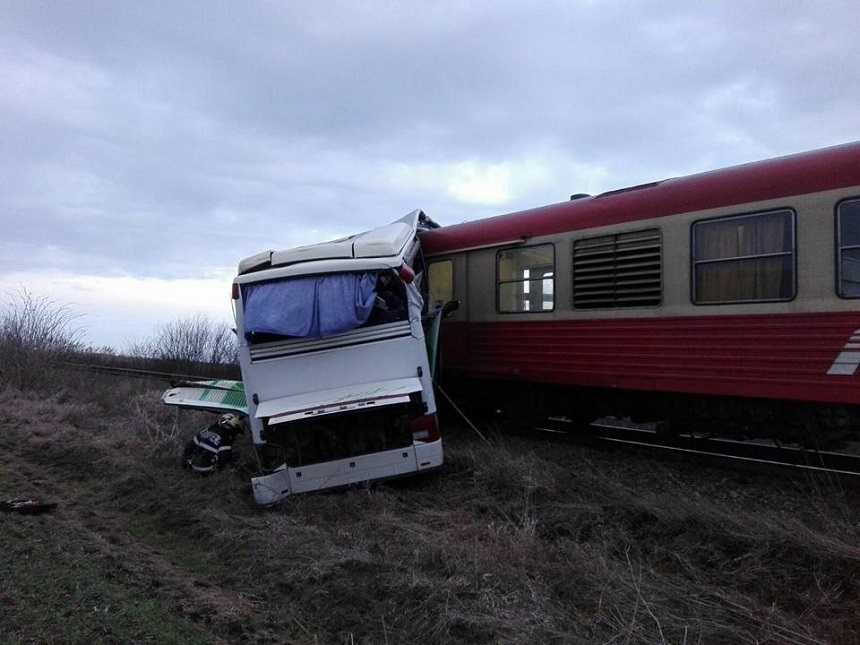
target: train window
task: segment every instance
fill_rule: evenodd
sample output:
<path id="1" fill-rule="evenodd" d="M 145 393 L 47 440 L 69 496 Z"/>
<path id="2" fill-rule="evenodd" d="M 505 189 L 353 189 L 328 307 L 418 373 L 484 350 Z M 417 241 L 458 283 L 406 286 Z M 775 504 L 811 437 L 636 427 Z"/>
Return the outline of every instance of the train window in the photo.
<path id="1" fill-rule="evenodd" d="M 554 248 L 551 243 L 533 246 L 499 251 L 497 255 L 497 310 L 501 313 L 530 312 L 541 312 L 552 311 L 554 307 Z"/>
<path id="2" fill-rule="evenodd" d="M 842 202 L 838 207 L 837 240 L 839 261 L 838 266 L 837 288 L 839 296 L 845 298 L 860 298 L 860 199 L 853 199 Z"/>
<path id="3" fill-rule="evenodd" d="M 648 307 L 660 305 L 662 298 L 662 240 L 659 228 L 575 240 L 573 250 L 573 306 L 579 309 L 634 307 Z"/>
<path id="4" fill-rule="evenodd" d="M 429 300 L 431 309 L 453 300 L 453 260 L 444 260 L 430 263 L 428 267 L 429 293 Z"/>
<path id="5" fill-rule="evenodd" d="M 694 224 L 692 238 L 693 300 L 695 304 L 741 303 L 791 300 L 795 294 L 795 242 L 794 213 L 786 209 L 703 221 Z"/>

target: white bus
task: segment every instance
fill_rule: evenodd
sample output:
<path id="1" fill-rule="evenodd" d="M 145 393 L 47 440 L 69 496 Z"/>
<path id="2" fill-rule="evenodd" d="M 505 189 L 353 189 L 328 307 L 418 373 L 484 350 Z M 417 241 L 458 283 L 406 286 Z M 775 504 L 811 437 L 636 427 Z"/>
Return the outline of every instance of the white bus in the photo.
<path id="1" fill-rule="evenodd" d="M 251 479 L 255 500 L 262 505 L 272 505 L 292 494 L 346 486 L 358 483 L 430 471 L 439 467 L 443 460 L 425 328 L 430 329 L 441 310 L 427 313 L 424 269 L 417 230 L 436 225 L 417 210 L 391 224 L 344 239 L 282 251 L 267 251 L 241 261 L 232 291 L 245 398 L 235 409 L 246 413 L 264 474 Z M 179 390 L 168 390 L 162 399 L 167 403 L 189 405 L 188 387 L 184 396 Z M 220 401 L 210 409 L 229 409 L 220 402 L 221 393 L 242 387 L 212 382 L 214 395 Z M 205 407 L 198 396 L 191 407 Z"/>

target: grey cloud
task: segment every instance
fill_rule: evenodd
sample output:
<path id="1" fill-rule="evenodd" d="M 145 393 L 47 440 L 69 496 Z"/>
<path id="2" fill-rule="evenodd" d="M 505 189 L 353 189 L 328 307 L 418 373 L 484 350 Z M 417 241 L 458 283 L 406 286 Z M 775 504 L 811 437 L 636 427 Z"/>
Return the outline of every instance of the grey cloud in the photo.
<path id="1" fill-rule="evenodd" d="M 5 3 L 0 10 L 0 68 L 6 71 L 0 93 L 0 215 L 18 223 L 5 238 L 12 250 L 0 262 L 0 272 L 36 256 L 67 268 L 174 277 L 212 270 L 269 246 L 288 246 L 374 226 L 421 206 L 442 220 L 491 214 L 496 207 L 465 205 L 416 185 L 392 185 L 383 175 L 390 164 L 504 163 L 546 150 L 561 151 L 573 162 L 607 168 L 611 188 L 854 139 L 858 133 L 857 8 L 845 2 L 817 3 L 814 10 L 777 2 L 710 4 L 678 2 L 398 3 L 381 1 L 301 3 Z M 521 195 L 503 210 L 538 205 L 525 199 L 552 201 L 578 189 L 571 184 L 540 197 Z M 50 244 L 64 253 L 38 253 Z"/>

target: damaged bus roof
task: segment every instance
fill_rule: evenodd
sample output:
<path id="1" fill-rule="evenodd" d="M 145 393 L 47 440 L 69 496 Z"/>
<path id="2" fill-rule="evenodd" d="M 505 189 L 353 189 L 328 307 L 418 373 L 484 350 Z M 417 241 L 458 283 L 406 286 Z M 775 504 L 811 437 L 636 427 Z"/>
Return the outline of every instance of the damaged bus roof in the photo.
<path id="1" fill-rule="evenodd" d="M 238 272 L 241 275 L 269 268 L 282 267 L 305 262 L 332 260 L 384 260 L 385 265 L 398 266 L 402 263 L 402 257 L 416 236 L 419 225 L 426 217 L 419 208 L 387 225 L 345 238 L 281 251 L 267 251 L 244 259 L 239 263 Z"/>

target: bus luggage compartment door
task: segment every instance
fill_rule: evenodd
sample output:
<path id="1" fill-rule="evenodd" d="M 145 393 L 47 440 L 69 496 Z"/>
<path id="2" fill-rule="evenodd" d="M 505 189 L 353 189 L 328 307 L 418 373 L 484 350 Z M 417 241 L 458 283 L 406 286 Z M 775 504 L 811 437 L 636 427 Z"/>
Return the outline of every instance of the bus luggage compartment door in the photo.
<path id="1" fill-rule="evenodd" d="M 418 469 L 414 445 L 369 454 L 361 455 L 289 469 L 290 486 L 292 494 L 347 486 L 374 480 L 385 479 L 416 472 Z"/>

